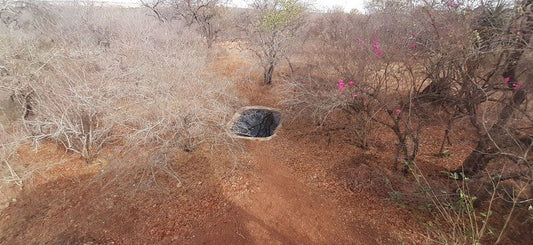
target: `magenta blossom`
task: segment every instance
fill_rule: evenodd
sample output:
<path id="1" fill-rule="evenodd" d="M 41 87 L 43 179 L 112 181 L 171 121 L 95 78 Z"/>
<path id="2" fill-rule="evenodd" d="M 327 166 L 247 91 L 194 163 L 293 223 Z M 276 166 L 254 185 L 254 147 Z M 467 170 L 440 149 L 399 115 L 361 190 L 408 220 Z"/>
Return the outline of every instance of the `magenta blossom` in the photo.
<path id="1" fill-rule="evenodd" d="M 401 114 L 402 110 L 400 109 L 396 109 L 396 114 L 399 115 Z"/>
<path id="2" fill-rule="evenodd" d="M 506 77 L 505 79 L 504 77 L 504 82 L 507 83 L 511 82 L 510 81 L 510 77 Z"/>
<path id="3" fill-rule="evenodd" d="M 457 7 L 458 5 L 458 4 L 452 1 L 453 2 L 450 2 L 449 6 L 453 7 Z"/>
<path id="4" fill-rule="evenodd" d="M 380 57 L 384 54 L 383 53 L 379 46 L 380 40 L 374 40 L 372 44 L 373 45 L 373 49 L 375 53 L 378 58 L 382 58 Z"/>
<path id="5" fill-rule="evenodd" d="M 373 41 L 372 46 L 373 44 L 373 48 L 375 51 L 379 50 L 379 40 L 377 41 Z"/>
<path id="6" fill-rule="evenodd" d="M 409 47 L 410 47 L 411 51 L 412 50 L 416 49 L 416 43 L 411 43 Z"/>
<path id="7" fill-rule="evenodd" d="M 512 86 L 514 90 L 515 88 L 515 90 L 519 87 L 523 85 L 523 82 L 519 82 L 517 83 L 513 83 Z"/>
<path id="8" fill-rule="evenodd" d="M 363 40 L 359 40 L 359 44 L 362 45 L 364 45 L 364 41 Z"/>
<path id="9" fill-rule="evenodd" d="M 345 87 L 344 88 L 345 84 L 343 79 L 339 79 L 338 84 L 339 89 L 342 93 L 344 91 Z"/>
<path id="10" fill-rule="evenodd" d="M 351 80 L 348 84 L 351 86 L 354 86 L 356 84 L 352 81 Z"/>
<path id="11" fill-rule="evenodd" d="M 375 53 L 378 58 L 381 58 L 383 54 L 382 50 L 376 50 L 376 52 Z"/>

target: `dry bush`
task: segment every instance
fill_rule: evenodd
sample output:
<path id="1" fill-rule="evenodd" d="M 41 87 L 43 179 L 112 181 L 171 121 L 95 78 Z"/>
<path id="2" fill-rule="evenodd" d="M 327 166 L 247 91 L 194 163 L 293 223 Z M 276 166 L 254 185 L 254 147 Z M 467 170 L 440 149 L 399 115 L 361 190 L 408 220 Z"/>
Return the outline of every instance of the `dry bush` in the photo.
<path id="1" fill-rule="evenodd" d="M 531 218 L 527 210 L 532 204 L 533 199 L 527 197 L 531 187 L 526 184 L 521 184 L 501 178 L 508 169 L 498 169 L 498 175 L 484 174 L 485 183 L 479 182 L 474 183 L 470 180 L 456 178 L 452 185 L 456 189 L 452 191 L 437 187 L 436 182 L 422 172 L 419 165 L 415 163 L 408 167 L 414 178 L 413 185 L 417 187 L 415 192 L 395 193 L 396 197 L 416 203 L 434 219 L 424 223 L 427 229 L 423 232 L 428 243 L 447 244 L 479 244 L 492 243 L 497 244 L 501 243 L 505 244 L 511 242 L 506 235 L 510 227 L 527 227 L 527 223 Z M 486 193 L 484 198 L 479 198 L 479 188 Z M 525 238 L 510 239 L 515 243 Z M 517 211 L 523 217 L 513 217 Z"/>
<path id="2" fill-rule="evenodd" d="M 218 40 L 221 33 L 227 31 L 229 24 L 228 14 L 230 10 L 225 6 L 226 0 L 145 0 L 140 3 L 158 20 L 164 23 L 177 20 L 182 21 L 188 26 L 194 28 L 204 39 L 208 48 L 211 48 L 214 43 Z"/>
<path id="3" fill-rule="evenodd" d="M 21 186 L 23 182 L 23 177 L 19 170 L 20 166 L 16 163 L 17 151 L 18 147 L 20 143 L 21 139 L 10 133 L 0 124 L 0 176 L 2 180 L 2 183 L 6 183 L 9 184 L 13 183 Z"/>
<path id="4" fill-rule="evenodd" d="M 0 22 L 11 28 L 30 28 L 34 31 L 45 33 L 48 29 L 46 28 L 55 21 L 54 10 L 47 5 L 33 1 L 15 0 L 2 0 L 0 3 Z"/>
<path id="5" fill-rule="evenodd" d="M 186 152 L 194 151 L 204 143 L 226 146 L 233 143 L 227 137 L 225 126 L 238 101 L 234 95 L 229 81 L 218 80 L 211 74 L 207 72 L 208 54 L 202 44 L 202 38 L 180 22 L 161 23 L 145 15 L 139 10 L 133 10 L 73 5 L 60 8 L 62 14 L 58 16 L 52 31 L 42 38 L 30 30 L 8 28 L 8 32 L 0 34 L 0 38 L 8 40 L 0 53 L 8 61 L 5 65 L 10 72 L 3 80 L 25 111 L 22 121 L 32 139 L 37 143 L 43 140 L 54 140 L 67 150 L 77 153 L 88 162 L 93 162 L 104 147 L 120 150 L 125 158 L 141 161 L 179 149 Z"/>
<path id="6" fill-rule="evenodd" d="M 445 127 L 444 142 L 455 120 L 466 118 L 481 139 L 477 148 L 465 162 L 485 162 L 469 170 L 450 173 L 450 177 L 458 179 L 473 177 L 464 181 L 465 185 L 458 188 L 464 195 L 453 195 L 443 203 L 434 202 L 435 206 L 443 209 L 435 218 L 444 220 L 450 225 L 439 232 L 448 232 L 447 228 L 456 229 L 447 242 L 460 241 L 478 242 L 487 230 L 487 225 L 480 223 L 486 219 L 477 218 L 481 213 L 491 211 L 490 207 L 471 207 L 477 210 L 453 210 L 449 203 L 460 201 L 464 204 L 472 206 L 476 196 L 487 196 L 483 192 L 489 191 L 489 198 L 509 193 L 507 197 L 512 206 L 499 212 L 510 217 L 516 209 L 526 210 L 532 202 L 526 191 L 508 192 L 492 181 L 514 181 L 518 190 L 531 188 L 531 138 L 530 83 L 522 64 L 527 62 L 524 54 L 531 51 L 529 43 L 531 36 L 531 1 L 523 1 L 526 7 L 515 9 L 499 6 L 497 2 L 490 2 L 473 11 L 467 8 L 450 6 L 446 3 L 423 2 L 413 4 L 401 1 L 387 1 L 366 16 L 336 12 L 326 14 L 317 20 L 312 30 L 316 37 L 310 46 L 308 56 L 313 64 L 314 70 L 293 79 L 285 85 L 286 97 L 284 102 L 293 115 L 310 115 L 320 123 L 339 123 L 350 126 L 363 147 L 371 125 L 377 124 L 389 129 L 396 135 L 396 163 L 404 163 L 404 175 L 414 168 L 419 150 L 421 131 L 429 125 L 438 125 Z M 480 190 L 469 192 L 468 186 L 477 182 L 482 183 Z M 470 230 L 473 234 L 469 237 L 460 233 Z M 501 240 L 506 227 L 502 231 L 495 240 Z M 429 193 L 430 198 L 437 198 L 438 193 Z M 341 112 L 345 117 L 330 117 Z"/>
<path id="7" fill-rule="evenodd" d="M 360 17 L 356 14 L 346 14 L 342 12 L 332 12 L 314 18 L 309 30 L 310 40 L 298 55 L 304 57 L 297 57 L 292 60 L 305 60 L 306 70 L 296 66 L 296 70 L 292 75 L 289 82 L 284 85 L 287 95 L 282 103 L 288 106 L 289 114 L 297 118 L 306 115 L 318 125 L 323 125 L 328 122 L 327 118 L 339 110 L 345 113 L 355 137 L 362 147 L 367 148 L 366 136 L 371 128 L 368 118 L 358 115 L 365 111 L 363 102 L 354 96 L 356 88 L 360 90 L 366 83 L 365 75 L 372 74 L 373 68 L 371 62 L 366 62 L 375 59 L 372 55 L 371 51 L 359 45 L 357 35 L 362 39 L 369 37 L 364 31 L 366 27 L 362 22 L 364 18 Z M 336 83 L 340 79 L 345 80 L 347 89 L 351 92 L 340 93 Z M 348 81 L 354 81 L 358 87 L 348 86 Z"/>
<path id="8" fill-rule="evenodd" d="M 415 52 L 407 45 L 408 40 L 398 40 L 399 33 L 391 34 L 388 27 L 383 29 L 381 18 L 372 16 L 368 17 L 355 13 L 332 12 L 322 16 L 311 29 L 317 38 L 312 41 L 309 52 L 321 58 L 315 61 L 315 70 L 311 71 L 307 77 L 296 77 L 296 81 L 287 83 L 286 90 L 290 94 L 284 102 L 292 110 L 311 115 L 321 123 L 332 113 L 340 112 L 346 115 L 347 123 L 361 147 L 368 148 L 368 135 L 379 125 L 385 126 L 394 132 L 398 138 L 396 162 L 413 161 L 416 157 L 418 150 L 418 137 L 422 128 L 423 118 L 418 109 L 421 105 L 413 106 L 413 99 L 427 79 L 415 62 Z M 403 36 L 409 36 L 402 32 Z"/>

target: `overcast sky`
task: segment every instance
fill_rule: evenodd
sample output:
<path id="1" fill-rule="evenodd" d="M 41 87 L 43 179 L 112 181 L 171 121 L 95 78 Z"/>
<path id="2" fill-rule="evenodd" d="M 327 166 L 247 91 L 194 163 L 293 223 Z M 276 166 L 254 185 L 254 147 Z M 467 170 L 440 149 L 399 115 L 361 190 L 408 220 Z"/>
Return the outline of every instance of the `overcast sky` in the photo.
<path id="1" fill-rule="evenodd" d="M 314 2 L 315 6 L 321 8 L 330 8 L 338 6 L 342 7 L 345 11 L 349 11 L 354 8 L 356 8 L 363 12 L 364 8 L 364 4 L 367 0 L 306 0 L 310 2 Z M 240 6 L 246 6 L 246 0 L 231 0 L 235 5 Z"/>
<path id="2" fill-rule="evenodd" d="M 302 0 L 304 1 L 312 3 L 314 7 L 318 8 L 323 10 L 328 9 L 335 7 L 339 7 L 343 8 L 347 12 L 355 8 L 364 13 L 364 3 L 370 0 Z M 125 3 L 134 5 L 140 4 L 140 0 L 94 0 L 97 2 L 102 2 Z M 242 7 L 248 6 L 247 2 L 252 0 L 228 0 L 230 3 L 230 5 Z M 85 1 L 83 0 L 58 0 L 61 1 Z M 55 1 L 53 0 L 43 0 L 46 1 Z"/>
<path id="3" fill-rule="evenodd" d="M 317 5 L 321 5 L 323 7 L 341 6 L 347 11 L 356 8 L 363 12 L 364 8 L 364 5 L 366 1 L 367 0 L 316 0 L 317 4 Z"/>

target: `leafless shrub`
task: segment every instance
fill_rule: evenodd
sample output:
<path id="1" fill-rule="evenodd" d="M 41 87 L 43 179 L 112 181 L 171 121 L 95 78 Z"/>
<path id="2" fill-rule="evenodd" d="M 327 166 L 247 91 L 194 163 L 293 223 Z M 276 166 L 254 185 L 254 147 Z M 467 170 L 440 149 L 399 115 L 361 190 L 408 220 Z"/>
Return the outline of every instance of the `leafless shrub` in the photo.
<path id="1" fill-rule="evenodd" d="M 226 8 L 224 5 L 225 1 L 223 0 L 175 0 L 176 11 L 187 23 L 196 25 L 200 31 L 201 35 L 205 38 L 208 48 L 211 48 L 213 44 L 218 38 L 223 27 Z"/>
<path id="2" fill-rule="evenodd" d="M 111 131 L 117 122 L 113 115 L 117 101 L 121 99 L 116 92 L 111 90 L 111 86 L 104 83 L 100 84 L 87 82 L 81 79 L 72 79 L 64 78 L 65 80 L 52 83 L 40 84 L 41 86 L 32 85 L 35 93 L 32 111 L 33 116 L 25 119 L 25 124 L 35 141 L 43 139 L 52 139 L 62 144 L 66 149 L 77 153 L 90 164 L 104 145 L 110 141 L 112 136 Z"/>
<path id="3" fill-rule="evenodd" d="M 146 1 L 141 1 L 141 4 L 152 12 L 159 21 L 163 23 L 174 20 L 179 20 L 184 22 L 188 26 L 193 26 L 205 40 L 208 48 L 211 48 L 215 41 L 219 38 L 219 34 L 226 25 L 227 8 L 224 4 L 226 0 L 158 0 L 152 1 L 148 0 Z"/>
<path id="4" fill-rule="evenodd" d="M 168 21 L 168 16 L 167 16 L 164 14 L 162 9 L 166 7 L 165 5 L 167 5 L 167 1 L 163 0 L 147 1 L 140 0 L 142 1 L 140 1 L 142 5 L 143 6 L 147 8 L 153 13 L 160 22 L 164 22 L 163 23 Z"/>
<path id="5" fill-rule="evenodd" d="M 474 206 L 481 202 L 503 200 L 509 205 L 501 213 L 511 216 L 517 210 L 525 211 L 531 204 L 531 144 L 530 77 L 524 67 L 531 62 L 527 55 L 531 48 L 531 1 L 522 1 L 520 7 L 500 5 L 501 2 L 465 2 L 464 8 L 436 2 L 411 3 L 400 1 L 387 1 L 372 7 L 369 15 L 359 16 L 336 12 L 326 14 L 311 28 L 316 37 L 310 49 L 311 57 L 318 53 L 321 58 L 309 60 L 315 63 L 312 71 L 287 83 L 285 103 L 291 111 L 311 115 L 321 123 L 334 114 L 339 112 L 347 116 L 334 118 L 344 125 L 351 124 L 357 117 L 362 128 L 369 122 L 388 128 L 396 135 L 396 164 L 403 163 L 403 174 L 414 171 L 420 163 L 416 161 L 422 136 L 421 131 L 431 124 L 446 127 L 439 153 L 443 153 L 445 142 L 456 120 L 465 119 L 479 135 L 478 145 L 458 170 L 447 174 L 463 184 L 447 200 L 436 200 L 442 195 L 431 193 L 436 208 L 449 226 L 438 231 L 454 232 L 445 242 L 477 242 L 486 239 L 488 218 L 491 208 Z M 494 240 L 501 242 L 510 219 L 503 221 L 504 226 Z M 464 206 L 459 211 L 450 205 L 459 201 Z M 474 191 L 474 185 L 482 186 Z M 416 171 L 415 178 L 420 177 Z"/>
<path id="6" fill-rule="evenodd" d="M 14 183 L 22 187 L 23 181 L 23 177 L 19 171 L 16 160 L 17 150 L 21 139 L 7 132 L 5 128 L 0 124 L 0 173 L 3 183 Z"/>
<path id="7" fill-rule="evenodd" d="M 377 26 L 380 22 L 372 21 L 355 13 L 348 14 L 337 12 L 325 14 L 311 29 L 319 35 L 312 49 L 314 53 L 318 53 L 322 58 L 317 61 L 316 71 L 312 71 L 309 75 L 309 79 L 301 78 L 296 83 L 290 82 L 287 89 L 289 95 L 284 102 L 289 105 L 289 109 L 303 110 L 321 120 L 336 112 L 342 112 L 350 122 L 348 125 L 362 148 L 368 148 L 367 136 L 378 125 L 385 126 L 394 132 L 398 140 L 395 167 L 399 163 L 414 161 L 418 152 L 419 136 L 424 124 L 424 119 L 420 110 L 421 103 L 414 106 L 414 99 L 427 79 L 416 66 L 409 51 L 409 47 L 403 42 L 399 42 L 386 31 L 381 32 Z M 378 29 L 374 31 L 366 29 L 373 26 Z"/>
<path id="8" fill-rule="evenodd" d="M 46 32 L 49 26 L 55 22 L 53 9 L 43 3 L 37 3 L 33 1 L 2 0 L 0 3 L 0 21 L 5 25 L 12 29 L 30 28 L 34 31 L 41 32 Z"/>
<path id="9" fill-rule="evenodd" d="M 207 72 L 202 72 L 207 65 L 207 52 L 201 45 L 202 39 L 188 28 L 175 28 L 179 23 L 160 24 L 148 18 L 140 19 L 135 11 L 126 12 L 122 15 L 111 14 L 109 9 L 87 6 L 68 6 L 67 14 L 58 17 L 59 24 L 49 36 L 53 41 L 44 46 L 26 48 L 35 36 L 25 31 L 19 31 L 0 36 L 4 38 L 14 40 L 16 35 L 23 36 L 25 41 L 12 41 L 1 54 L 17 58 L 6 64 L 10 71 L 10 75 L 2 78 L 9 82 L 5 85 L 26 108 L 22 121 L 34 142 L 45 140 L 56 141 L 67 150 L 78 154 L 89 163 L 94 161 L 104 147 L 120 150 L 127 159 L 136 159 L 140 161 L 159 160 L 179 149 L 184 152 L 193 152 L 205 143 L 228 145 L 232 142 L 226 139 L 226 124 L 237 100 L 228 81 L 219 81 Z M 103 40 L 112 45 L 103 45 Z"/>
<path id="10" fill-rule="evenodd" d="M 482 199 L 478 198 L 479 194 L 476 189 L 480 187 L 472 184 L 470 180 L 456 176 L 450 176 L 456 179 L 454 192 L 439 190 L 432 185 L 416 163 L 414 163 L 408 167 L 416 181 L 419 191 L 418 195 L 427 198 L 430 202 L 427 208 L 435 220 L 427 223 L 427 232 L 425 236 L 429 242 L 444 244 L 476 244 L 493 242 L 498 245 L 505 238 L 504 234 L 508 231 L 508 227 L 517 223 L 510 218 L 520 209 L 526 209 L 532 205 L 533 200 L 527 193 L 530 187 L 522 184 L 510 184 L 507 179 L 501 178 L 506 169 L 499 169 L 499 175 L 483 174 L 488 180 L 481 188 L 486 192 L 487 197 Z M 510 207 L 502 211 L 497 207 L 502 205 Z M 523 217 L 527 221 L 530 217 Z"/>

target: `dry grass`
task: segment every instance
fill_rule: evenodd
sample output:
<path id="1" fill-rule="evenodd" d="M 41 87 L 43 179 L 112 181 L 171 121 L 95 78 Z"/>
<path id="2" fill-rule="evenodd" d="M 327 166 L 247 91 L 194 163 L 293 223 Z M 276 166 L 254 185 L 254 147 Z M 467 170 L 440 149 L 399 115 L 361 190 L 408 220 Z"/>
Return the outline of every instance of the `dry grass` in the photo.
<path id="1" fill-rule="evenodd" d="M 180 22 L 160 23 L 141 11 L 116 8 L 66 6 L 41 8 L 51 16 L 49 26 L 35 26 L 31 20 L 27 26 L 11 28 L 2 25 L 0 55 L 9 74 L 2 76 L 2 88 L 10 93 L 25 114 L 18 124 L 24 127 L 27 135 L 37 146 L 41 141 L 51 140 L 57 142 L 66 150 L 77 154 L 90 164 L 104 148 L 115 149 L 120 156 L 140 162 L 161 162 L 169 152 L 193 152 L 205 142 L 212 146 L 230 146 L 234 143 L 226 134 L 226 123 L 240 103 L 228 78 L 220 79 L 205 69 L 211 55 L 205 48 L 201 37 Z M 133 158 L 130 152 L 145 152 Z M 12 159 L 12 154 L 7 153 L 6 158 Z M 142 161 L 136 157 L 147 158 Z"/>
<path id="2" fill-rule="evenodd" d="M 414 182 L 407 185 L 407 170 L 414 172 L 418 187 L 425 188 L 427 199 L 437 212 L 435 219 L 443 219 L 444 226 L 434 228 L 429 235 L 433 242 L 458 243 L 478 242 L 485 238 L 488 230 L 487 218 L 479 218 L 483 210 L 474 210 L 474 201 L 466 186 L 455 186 L 463 196 L 448 192 L 447 200 L 439 200 L 440 194 L 429 182 L 445 182 L 436 178 L 429 181 L 418 176 L 412 168 L 429 162 L 415 162 L 415 157 L 429 140 L 432 145 L 437 137 L 423 138 L 422 130 L 441 129 L 446 122 L 435 118 L 445 113 L 443 107 L 424 107 L 423 102 L 412 104 L 413 96 L 422 92 L 426 82 L 452 79 L 457 88 L 466 88 L 463 78 L 473 75 L 463 71 L 463 65 L 454 67 L 456 59 L 464 58 L 465 63 L 478 54 L 470 49 L 469 29 L 452 28 L 458 21 L 430 23 L 423 17 L 411 19 L 409 13 L 394 14 L 383 12 L 370 21 L 363 15 L 338 13 L 326 14 L 303 27 L 312 35 L 291 37 L 302 43 L 300 51 L 290 45 L 280 45 L 280 54 L 298 54 L 291 57 L 279 56 L 264 64 L 274 66 L 288 58 L 290 68 L 275 69 L 288 80 L 270 87 L 257 85 L 259 69 L 249 65 L 253 60 L 249 47 L 253 42 L 237 42 L 215 45 L 222 46 L 232 59 L 217 60 L 216 51 L 206 49 L 205 41 L 194 27 L 173 19 L 159 21 L 146 10 L 74 5 L 53 6 L 34 4 L 16 9 L 8 19 L 1 14 L 0 36 L 0 92 L 5 93 L 13 114 L 8 123 L 0 123 L 0 179 L 5 186 L 23 186 L 41 167 L 27 166 L 23 160 L 28 148 L 53 147 L 94 165 L 106 163 L 110 169 L 128 172 L 120 177 L 105 175 L 100 180 L 114 179 L 104 185 L 133 176 L 151 181 L 162 173 L 182 186 L 183 174 L 175 170 L 196 151 L 201 155 L 215 148 L 224 148 L 209 157 L 215 158 L 221 153 L 226 158 L 236 157 L 237 141 L 228 135 L 227 125 L 236 109 L 243 105 L 238 93 L 249 97 L 250 103 L 274 104 L 279 100 L 290 118 L 299 123 L 311 118 L 314 124 L 320 126 L 329 121 L 340 127 L 326 132 L 329 146 L 333 130 L 351 130 L 348 136 L 336 141 L 358 140 L 361 148 L 369 149 L 368 136 L 381 137 L 376 128 L 387 128 L 392 140 L 380 143 L 396 149 L 396 161 L 404 165 L 404 175 L 396 171 L 389 172 L 401 182 L 401 187 L 414 187 Z M 503 90 L 491 94 L 491 102 L 483 101 L 473 105 L 479 110 L 488 107 L 487 111 L 469 117 L 474 120 L 483 119 L 482 126 L 489 128 L 499 120 L 498 115 L 509 91 Z M 514 144 L 511 150 L 497 153 L 515 159 L 531 172 L 530 144 L 525 146 L 513 137 Z M 525 194 L 511 192 L 513 208 L 500 213 L 507 214 L 531 204 L 531 198 Z M 509 128 L 529 127 L 524 133 L 530 134 L 530 115 L 528 106 L 516 121 L 508 124 Z M 502 88 L 502 80 L 488 79 L 478 87 Z M 463 16 L 451 11 L 438 17 L 442 20 Z M 384 171 L 388 157 L 371 167 Z M 372 42 L 377 40 L 385 55 L 378 55 Z M 437 39 L 434 30 L 447 34 L 451 38 Z M 345 91 L 339 91 L 338 79 L 344 79 Z M 194 160 L 205 168 L 209 163 L 202 158 Z M 458 200 L 467 210 L 453 209 Z M 501 230 L 498 240 L 511 222 L 507 220 Z M 413 23 L 420 26 L 416 34 L 410 28 Z M 448 74 L 442 66 L 458 72 Z M 497 192 L 491 191 L 490 206 Z M 482 90 L 472 88 L 471 96 Z M 230 81 L 238 76 L 246 81 Z M 393 154 L 393 149 L 378 153 Z M 419 44 L 418 48 L 410 48 L 410 44 Z M 443 62 L 434 59 L 444 57 Z M 470 237 L 463 234 L 471 231 Z"/>

